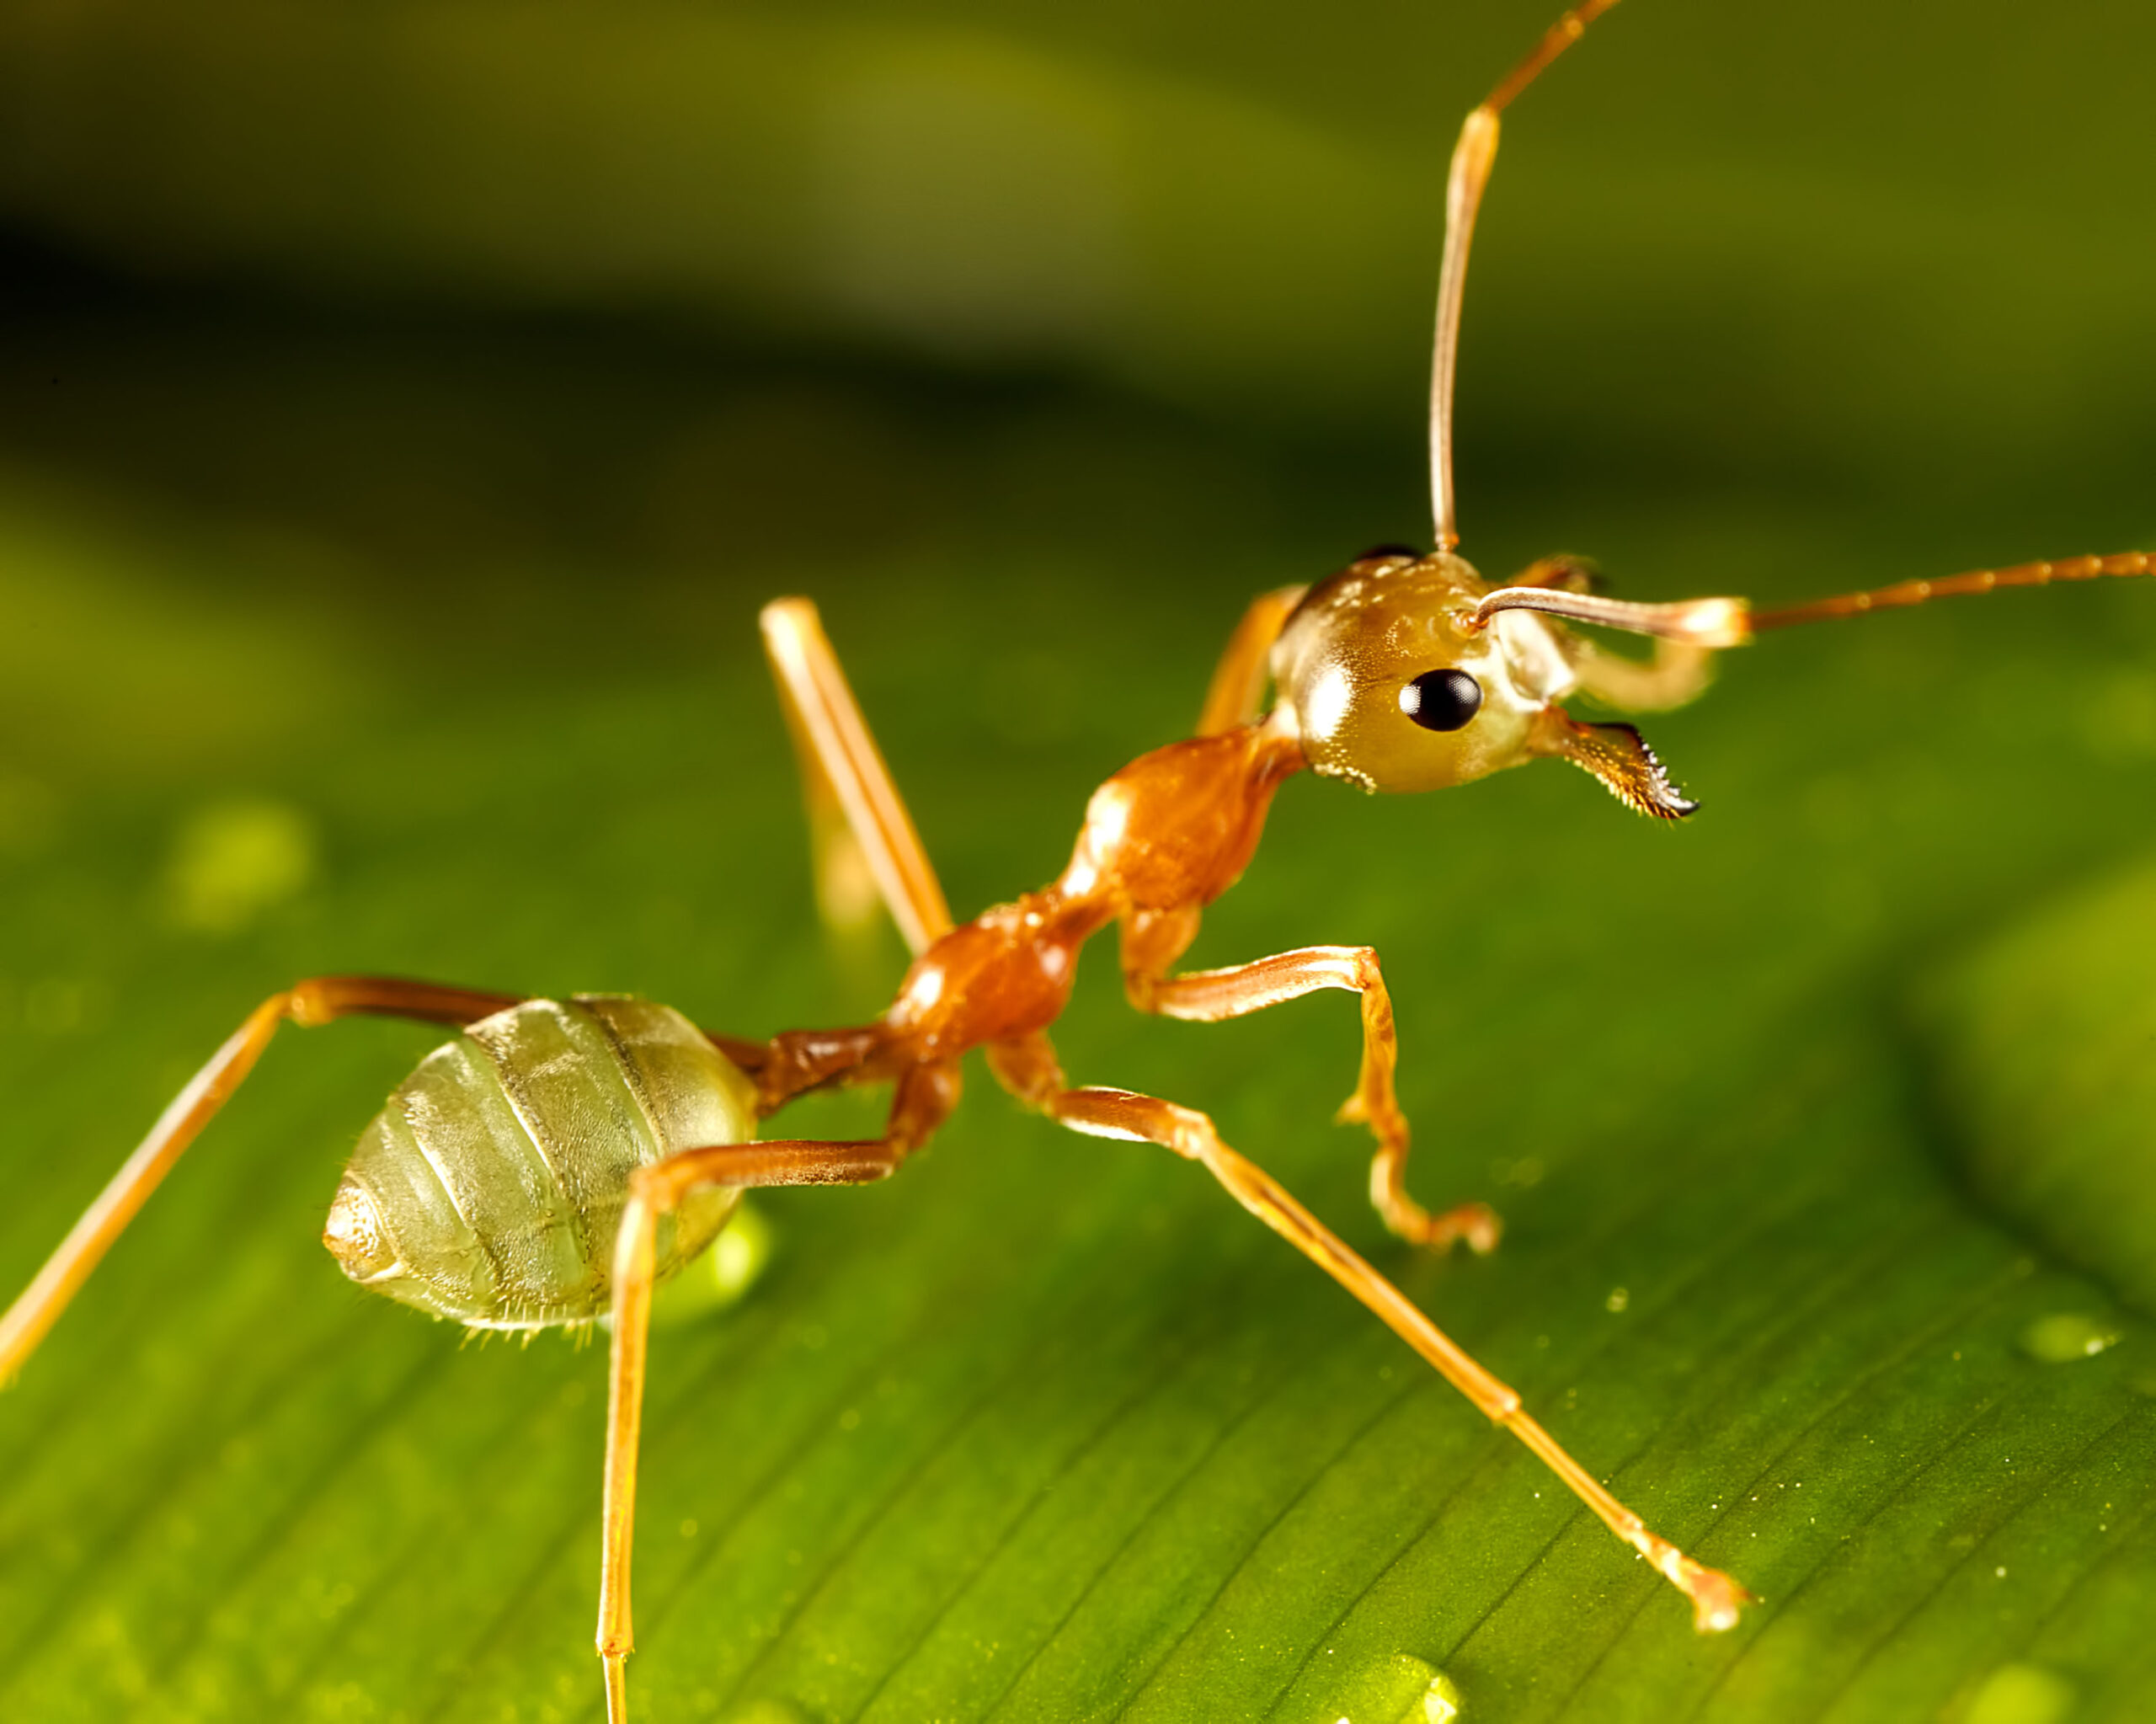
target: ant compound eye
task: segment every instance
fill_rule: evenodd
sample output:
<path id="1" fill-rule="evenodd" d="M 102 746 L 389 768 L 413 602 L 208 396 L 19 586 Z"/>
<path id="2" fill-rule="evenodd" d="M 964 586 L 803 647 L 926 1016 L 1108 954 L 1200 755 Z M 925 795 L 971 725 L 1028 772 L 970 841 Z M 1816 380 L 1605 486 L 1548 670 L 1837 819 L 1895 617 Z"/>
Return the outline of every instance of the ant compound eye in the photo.
<path id="1" fill-rule="evenodd" d="M 1483 691 L 1475 678 L 1460 670 L 1449 668 L 1427 671 L 1401 686 L 1398 700 L 1401 711 L 1420 726 L 1434 731 L 1449 732 L 1460 729 L 1474 718 L 1482 704 Z"/>
<path id="2" fill-rule="evenodd" d="M 1420 561 L 1424 553 L 1414 547 L 1401 543 L 1388 542 L 1374 546 L 1364 551 L 1353 561 L 1362 562 L 1382 559 L 1401 558 Z"/>

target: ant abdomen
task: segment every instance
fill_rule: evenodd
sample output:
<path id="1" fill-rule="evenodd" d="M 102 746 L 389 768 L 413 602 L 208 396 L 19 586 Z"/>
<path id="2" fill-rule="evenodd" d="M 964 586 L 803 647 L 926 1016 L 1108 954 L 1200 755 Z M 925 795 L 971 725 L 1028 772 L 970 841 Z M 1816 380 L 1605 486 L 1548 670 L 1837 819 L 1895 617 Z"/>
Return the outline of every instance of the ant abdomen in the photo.
<path id="1" fill-rule="evenodd" d="M 352 1280 L 438 1316 L 479 1328 L 525 1329 L 589 1321 L 607 1310 L 619 1220 L 634 1171 L 684 1148 L 749 1140 L 755 1131 L 753 1084 L 677 1011 L 629 995 L 580 995 L 565 1002 L 532 999 L 483 1019 L 422 1061 L 361 1135 L 332 1206 L 323 1239 Z M 660 1222 L 656 1245 L 661 1277 L 693 1259 L 723 1228 L 737 1194 L 731 1188 L 707 1188 Z"/>

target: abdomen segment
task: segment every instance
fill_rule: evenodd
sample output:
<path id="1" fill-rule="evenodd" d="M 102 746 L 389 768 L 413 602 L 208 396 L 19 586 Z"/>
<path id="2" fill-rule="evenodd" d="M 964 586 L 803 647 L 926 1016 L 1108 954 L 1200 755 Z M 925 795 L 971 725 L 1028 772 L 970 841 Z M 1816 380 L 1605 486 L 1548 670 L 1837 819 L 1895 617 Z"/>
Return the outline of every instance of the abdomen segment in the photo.
<path id="1" fill-rule="evenodd" d="M 517 1329 L 589 1321 L 606 1310 L 616 1231 L 632 1172 L 682 1148 L 746 1141 L 755 1134 L 755 1086 L 685 1017 L 668 1007 L 625 995 L 584 995 L 565 1001 L 530 1000 L 481 1021 L 422 1061 L 362 1134 L 332 1206 L 323 1240 L 353 1280 L 431 1313 L 477 1327 Z M 662 1228 L 657 1242 L 662 1277 L 691 1260 L 718 1236 L 736 1199 L 730 1188 L 701 1192 Z"/>

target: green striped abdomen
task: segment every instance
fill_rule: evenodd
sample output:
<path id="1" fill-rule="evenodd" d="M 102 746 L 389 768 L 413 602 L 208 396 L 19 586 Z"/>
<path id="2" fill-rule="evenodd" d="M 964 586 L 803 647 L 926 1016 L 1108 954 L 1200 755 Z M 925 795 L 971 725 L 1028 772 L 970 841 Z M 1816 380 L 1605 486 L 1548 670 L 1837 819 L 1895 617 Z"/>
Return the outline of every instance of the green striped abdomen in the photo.
<path id="1" fill-rule="evenodd" d="M 420 1063 L 360 1137 L 331 1209 L 323 1240 L 353 1280 L 442 1317 L 483 1328 L 530 1328 L 586 1321 L 607 1310 L 616 1233 L 632 1172 L 684 1148 L 750 1140 L 755 1134 L 754 1085 L 673 1009 L 627 995 L 581 995 L 566 1002 L 531 1000 L 480 1021 Z M 657 1244 L 661 1278 L 692 1259 L 723 1230 L 738 1193 L 716 1188 L 694 1196 L 659 1224 Z"/>

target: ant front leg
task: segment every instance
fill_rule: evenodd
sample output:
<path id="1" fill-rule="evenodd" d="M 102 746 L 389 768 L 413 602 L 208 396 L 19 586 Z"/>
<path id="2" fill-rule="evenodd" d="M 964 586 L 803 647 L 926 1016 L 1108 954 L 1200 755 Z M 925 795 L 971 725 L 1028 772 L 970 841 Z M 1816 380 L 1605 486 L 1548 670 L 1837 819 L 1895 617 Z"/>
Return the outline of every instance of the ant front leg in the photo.
<path id="1" fill-rule="evenodd" d="M 1608 651 L 1577 638 L 1566 644 L 1580 690 L 1620 709 L 1633 712 L 1666 711 L 1688 703 L 1704 691 L 1713 678 L 1715 649 L 1662 638 L 1654 643 L 1652 659 L 1645 662 Z"/>
<path id="2" fill-rule="evenodd" d="M 392 979 L 334 976 L 308 979 L 264 1001 L 184 1086 L 0 1321 L 0 1384 L 12 1378 L 176 1161 L 245 1079 L 283 1022 L 312 1027 L 353 1015 L 394 1016 L 462 1027 L 518 1003 L 520 997 Z"/>
<path id="3" fill-rule="evenodd" d="M 1213 674 L 1194 734 L 1201 737 L 1221 734 L 1257 720 L 1269 675 L 1269 656 L 1283 627 L 1308 588 L 1291 585 L 1266 593 L 1251 602 L 1230 638 Z"/>
<path id="4" fill-rule="evenodd" d="M 1337 989 L 1360 995 L 1363 1035 L 1361 1067 L 1356 1088 L 1335 1116 L 1340 1122 L 1368 1124 L 1378 1145 L 1369 1174 L 1371 1200 L 1390 1230 L 1404 1239 L 1439 1250 L 1461 1241 L 1480 1254 L 1495 1248 L 1502 1229 L 1498 1215 L 1485 1203 L 1469 1203 L 1433 1215 L 1408 1195 L 1404 1181 L 1411 1133 L 1394 1088 L 1398 1047 L 1392 1008 L 1374 948 L 1330 945 L 1302 948 L 1227 969 L 1171 975 L 1166 971 L 1196 935 L 1198 912 L 1138 913 L 1123 925 L 1123 954 L 1127 995 L 1137 1009 L 1177 1018 L 1213 1022 L 1254 1013 L 1321 990 Z"/>
<path id="5" fill-rule="evenodd" d="M 1491 1419 L 1523 1443 L 1614 1533 L 1692 1601 L 1697 1630 L 1716 1632 L 1733 1626 L 1752 1595 L 1730 1576 L 1705 1567 L 1650 1529 L 1524 1411 L 1520 1396 L 1449 1337 L 1403 1294 L 1262 1170 L 1224 1143 L 1210 1118 L 1201 1112 L 1136 1092 L 1100 1087 L 1066 1089 L 1045 1036 L 991 1047 L 990 1066 L 1006 1086 L 1071 1129 L 1097 1137 L 1157 1143 L 1205 1167 L 1235 1199 L 1357 1298 Z"/>
<path id="6" fill-rule="evenodd" d="M 602 1560 L 596 1646 L 603 1663 L 609 1724 L 627 1724 L 626 1658 L 633 1648 L 630 1580 L 642 1401 L 646 1375 L 650 1308 L 654 1284 L 657 1223 L 692 1193 L 707 1188 L 867 1183 L 886 1178 L 941 1125 L 959 1098 L 958 1065 L 951 1061 L 912 1066 L 899 1076 L 884 1137 L 862 1141 L 776 1140 L 686 1149 L 637 1171 L 622 1215 L 612 1269 L 612 1332 L 603 1503 Z"/>

